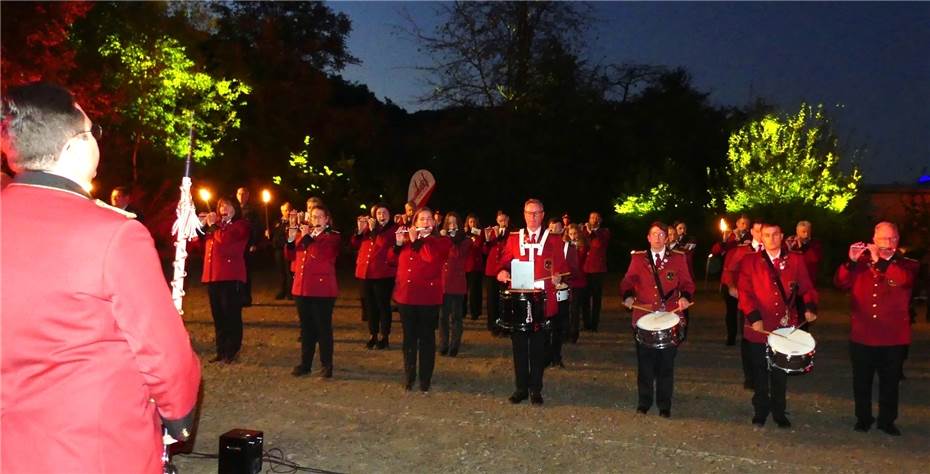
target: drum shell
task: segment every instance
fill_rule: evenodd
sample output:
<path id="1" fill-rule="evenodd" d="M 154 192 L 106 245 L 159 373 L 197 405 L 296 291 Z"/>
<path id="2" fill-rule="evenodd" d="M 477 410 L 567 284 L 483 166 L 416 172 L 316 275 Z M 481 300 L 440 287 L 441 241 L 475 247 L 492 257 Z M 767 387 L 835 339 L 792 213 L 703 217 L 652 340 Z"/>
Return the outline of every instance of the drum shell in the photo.
<path id="1" fill-rule="evenodd" d="M 773 368 L 781 370 L 789 374 L 805 374 L 812 371 L 814 363 L 813 361 L 816 350 L 813 350 L 807 353 L 790 355 L 777 352 L 767 345 L 766 350 L 767 359 L 770 370 Z"/>
<path id="2" fill-rule="evenodd" d="M 683 328 L 682 323 L 667 329 L 657 330 L 649 330 L 640 328 L 634 326 L 635 336 L 636 341 L 644 346 L 655 349 L 661 349 L 678 346 L 683 341 Z"/>
<path id="3" fill-rule="evenodd" d="M 548 327 L 549 322 L 545 317 L 545 308 L 546 296 L 544 291 L 524 292 L 514 292 L 504 289 L 499 294 L 499 314 L 495 322 L 500 329 L 507 333 L 514 332 L 536 332 Z M 528 313 L 531 321 L 527 322 Z"/>

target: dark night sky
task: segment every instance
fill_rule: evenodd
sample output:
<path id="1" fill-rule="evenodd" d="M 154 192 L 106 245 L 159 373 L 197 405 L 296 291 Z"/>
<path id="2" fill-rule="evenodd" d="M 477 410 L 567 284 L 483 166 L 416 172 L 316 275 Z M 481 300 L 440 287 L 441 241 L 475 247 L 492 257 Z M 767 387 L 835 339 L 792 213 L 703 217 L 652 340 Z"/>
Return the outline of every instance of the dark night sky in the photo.
<path id="1" fill-rule="evenodd" d="M 624 3 L 604 2 L 593 4 L 594 23 L 587 41 L 588 61 L 605 64 L 628 62 L 685 67 L 692 75 L 696 88 L 711 93 L 710 99 L 717 105 L 744 105 L 755 95 L 779 106 L 782 111 L 796 112 L 800 102 L 823 103 L 837 126 L 844 149 L 867 148 L 860 162 L 866 183 L 914 183 L 920 175 L 930 173 L 930 3 Z M 412 67 L 429 63 L 412 42 L 396 33 L 396 27 L 406 25 L 401 11 L 405 9 L 428 32 L 438 23 L 433 2 L 330 2 L 335 10 L 347 13 L 354 23 L 349 43 L 350 50 L 363 64 L 345 69 L 345 78 L 365 84 L 380 98 L 388 98 L 411 112 L 425 107 L 415 99 L 426 90 L 421 73 Z"/>

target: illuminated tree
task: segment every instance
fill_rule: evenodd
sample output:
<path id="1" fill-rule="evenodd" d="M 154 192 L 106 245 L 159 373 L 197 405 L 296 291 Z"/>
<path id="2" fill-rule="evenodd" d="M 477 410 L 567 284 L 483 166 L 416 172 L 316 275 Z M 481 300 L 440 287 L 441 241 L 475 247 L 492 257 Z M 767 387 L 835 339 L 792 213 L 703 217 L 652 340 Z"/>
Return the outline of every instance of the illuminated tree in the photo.
<path id="1" fill-rule="evenodd" d="M 321 197 L 330 202 L 350 197 L 350 180 L 349 176 L 355 161 L 351 159 L 342 159 L 329 162 L 321 157 L 322 154 L 313 149 L 315 141 L 313 137 L 306 135 L 303 141 L 303 147 L 298 151 L 290 154 L 289 164 L 292 169 L 292 172 L 285 183 L 281 176 L 273 176 L 274 184 L 288 186 L 299 194 L 307 193 Z"/>
<path id="2" fill-rule="evenodd" d="M 736 212 L 759 205 L 786 203 L 802 203 L 841 213 L 855 196 L 861 175 L 855 166 L 848 176 L 839 169 L 840 157 L 836 138 L 832 133 L 822 106 L 813 107 L 802 103 L 798 114 L 780 117 L 770 114 L 749 123 L 730 136 L 728 156 L 730 181 L 733 191 L 724 198 L 727 211 Z"/>
<path id="3" fill-rule="evenodd" d="M 145 37 L 136 41 L 123 39 L 110 34 L 99 49 L 100 55 L 117 59 L 119 64 L 113 79 L 119 84 L 120 90 L 130 96 L 119 112 L 131 121 L 133 140 L 132 162 L 133 166 L 133 180 L 137 181 L 137 159 L 140 145 L 147 140 L 175 156 L 186 157 L 189 147 L 189 129 L 193 123 L 195 134 L 193 160 L 203 163 L 216 155 L 215 145 L 220 142 L 230 129 L 239 127 L 238 107 L 245 105 L 244 96 L 250 93 L 250 87 L 238 80 L 216 79 L 200 70 L 192 59 L 187 56 L 185 49 L 175 38 L 163 36 L 152 41 Z"/>

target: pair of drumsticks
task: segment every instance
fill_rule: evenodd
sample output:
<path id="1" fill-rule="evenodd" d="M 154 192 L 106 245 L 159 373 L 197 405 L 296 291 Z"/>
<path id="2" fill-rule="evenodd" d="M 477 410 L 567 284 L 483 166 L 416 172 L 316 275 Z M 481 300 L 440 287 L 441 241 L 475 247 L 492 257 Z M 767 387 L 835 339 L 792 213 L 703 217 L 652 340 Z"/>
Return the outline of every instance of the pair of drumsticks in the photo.
<path id="1" fill-rule="evenodd" d="M 655 310 L 651 308 L 645 307 L 640 305 L 633 304 L 630 308 L 648 312 L 654 312 Z M 677 312 L 682 311 L 694 305 L 696 303 L 691 302 L 683 307 L 679 307 L 671 312 Z"/>

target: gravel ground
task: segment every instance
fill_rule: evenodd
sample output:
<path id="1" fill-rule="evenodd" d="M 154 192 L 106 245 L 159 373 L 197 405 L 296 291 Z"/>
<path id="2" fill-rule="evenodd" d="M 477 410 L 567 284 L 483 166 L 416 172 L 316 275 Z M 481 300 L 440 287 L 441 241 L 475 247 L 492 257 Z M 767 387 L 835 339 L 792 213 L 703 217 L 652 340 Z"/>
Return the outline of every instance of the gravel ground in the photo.
<path id="1" fill-rule="evenodd" d="M 565 368 L 545 371 L 544 406 L 512 405 L 506 400 L 513 389 L 512 363 L 509 339 L 493 338 L 485 329 L 485 320 L 467 320 L 462 351 L 457 358 L 438 357 L 431 392 L 405 392 L 402 387 L 402 331 L 396 312 L 390 350 L 366 351 L 367 327 L 360 320 L 357 286 L 347 271 L 335 312 L 335 378 L 294 378 L 289 374 L 299 357 L 297 316 L 292 303 L 274 301 L 271 274 L 256 275 L 254 306 L 245 310 L 244 347 L 237 365 L 203 364 L 204 393 L 195 447 L 196 452 L 216 453 L 219 435 L 235 427 L 264 431 L 265 449 L 280 448 L 289 460 L 306 467 L 345 472 L 930 472 L 930 361 L 930 325 L 920 316 L 902 384 L 899 427 L 905 435 L 896 439 L 874 429 L 866 434 L 854 432 L 846 296 L 837 291 L 823 290 L 820 318 L 813 332 L 818 344 L 813 373 L 788 379 L 788 409 L 794 427 L 783 431 L 770 422 L 762 429 L 751 426 L 751 393 L 743 389 L 738 347 L 724 346 L 723 304 L 713 287 L 697 293 L 688 342 L 679 350 L 671 420 L 659 417 L 655 409 L 646 415 L 636 415 L 636 363 L 628 313 L 620 310 L 616 278 L 607 282 L 601 332 L 583 332 L 578 344 L 564 346 Z M 191 282 L 185 302 L 185 320 L 201 359 L 212 357 L 213 329 L 204 287 Z M 182 474 L 216 472 L 216 461 L 175 455 L 175 463 Z"/>

